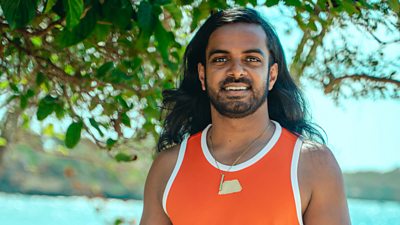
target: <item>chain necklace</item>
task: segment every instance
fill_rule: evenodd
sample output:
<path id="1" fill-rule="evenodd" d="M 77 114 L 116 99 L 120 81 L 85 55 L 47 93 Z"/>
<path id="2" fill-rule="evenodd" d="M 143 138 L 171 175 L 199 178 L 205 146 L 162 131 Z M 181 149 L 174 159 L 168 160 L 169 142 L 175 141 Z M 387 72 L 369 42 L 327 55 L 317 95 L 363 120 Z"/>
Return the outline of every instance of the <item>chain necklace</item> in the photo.
<path id="1" fill-rule="evenodd" d="M 225 175 L 221 169 L 220 169 L 217 161 L 215 156 L 214 155 L 214 147 L 211 132 L 209 136 L 211 146 L 211 150 L 210 152 L 220 173 L 221 173 L 221 177 L 219 185 L 219 190 L 218 194 L 220 195 L 233 193 L 238 192 L 240 192 L 242 189 L 240 182 L 236 179 L 232 180 L 224 180 Z M 266 132 L 271 125 L 273 123 L 269 122 L 268 124 L 260 134 L 252 141 L 247 145 L 245 149 L 234 161 L 230 166 L 226 172 L 229 172 L 234 165 L 240 160 L 242 156 L 246 154 L 252 148 L 250 148 L 256 141 L 260 139 L 262 135 Z"/>

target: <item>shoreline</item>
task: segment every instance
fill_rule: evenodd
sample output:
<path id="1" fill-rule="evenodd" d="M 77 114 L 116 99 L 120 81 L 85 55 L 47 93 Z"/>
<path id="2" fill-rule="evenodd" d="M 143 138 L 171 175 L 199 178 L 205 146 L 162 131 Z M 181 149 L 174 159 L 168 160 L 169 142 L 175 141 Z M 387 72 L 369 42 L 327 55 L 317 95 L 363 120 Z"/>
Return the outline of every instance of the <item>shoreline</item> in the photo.
<path id="1" fill-rule="evenodd" d="M 16 191 L 15 192 L 9 191 L 0 190 L 0 195 L 21 195 L 30 196 L 51 197 L 81 197 L 91 199 L 102 199 L 106 200 L 111 199 L 115 199 L 125 201 L 143 201 L 143 197 L 133 197 L 129 195 L 111 195 L 113 194 L 107 195 L 71 195 L 63 193 L 49 193 L 37 191 L 24 192 L 20 192 Z M 347 200 L 366 201 L 385 203 L 391 203 L 400 204 L 400 201 L 399 201 L 392 199 L 374 199 L 368 198 L 356 197 L 346 196 Z"/>
<path id="2" fill-rule="evenodd" d="M 143 199 L 141 196 L 139 197 L 133 194 L 131 195 L 116 195 L 112 194 L 98 195 L 72 195 L 64 193 L 50 193 L 38 191 L 32 191 L 22 192 L 14 191 L 0 190 L 0 194 L 11 195 L 18 195 L 35 196 L 56 197 L 83 197 L 91 199 L 91 198 L 106 199 L 116 199 L 126 201 L 131 201 L 129 200 L 138 201 L 143 201 Z"/>

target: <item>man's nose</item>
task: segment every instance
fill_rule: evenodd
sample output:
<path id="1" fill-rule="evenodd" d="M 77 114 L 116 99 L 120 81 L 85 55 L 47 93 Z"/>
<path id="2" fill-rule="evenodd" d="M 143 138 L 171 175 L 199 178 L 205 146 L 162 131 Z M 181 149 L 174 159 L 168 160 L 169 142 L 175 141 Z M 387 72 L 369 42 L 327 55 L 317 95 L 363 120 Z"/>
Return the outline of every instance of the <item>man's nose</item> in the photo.
<path id="1" fill-rule="evenodd" d="M 245 69 L 240 60 L 232 60 L 231 63 L 228 73 L 228 75 L 232 76 L 237 79 L 237 78 L 241 77 L 245 75 Z"/>

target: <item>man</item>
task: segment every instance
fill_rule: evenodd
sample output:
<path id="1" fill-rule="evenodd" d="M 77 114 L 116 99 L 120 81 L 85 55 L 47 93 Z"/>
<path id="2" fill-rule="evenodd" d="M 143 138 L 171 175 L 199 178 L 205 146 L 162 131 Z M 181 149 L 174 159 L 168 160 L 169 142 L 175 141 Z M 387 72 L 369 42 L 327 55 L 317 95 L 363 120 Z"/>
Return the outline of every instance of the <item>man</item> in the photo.
<path id="1" fill-rule="evenodd" d="M 307 119 L 307 110 L 302 96 L 289 74 L 280 42 L 270 25 L 251 9 L 230 9 L 213 14 L 199 30 L 189 44 L 184 55 L 184 76 L 179 89 L 164 91 L 164 107 L 168 110 L 158 148 L 161 152 L 155 160 L 147 178 L 144 197 L 144 208 L 141 225 L 157 224 L 192 225 L 196 224 L 209 225 L 263 224 L 286 225 L 346 225 L 350 223 L 340 169 L 329 149 L 323 145 L 309 140 L 318 139 L 323 140 L 322 136 Z"/>

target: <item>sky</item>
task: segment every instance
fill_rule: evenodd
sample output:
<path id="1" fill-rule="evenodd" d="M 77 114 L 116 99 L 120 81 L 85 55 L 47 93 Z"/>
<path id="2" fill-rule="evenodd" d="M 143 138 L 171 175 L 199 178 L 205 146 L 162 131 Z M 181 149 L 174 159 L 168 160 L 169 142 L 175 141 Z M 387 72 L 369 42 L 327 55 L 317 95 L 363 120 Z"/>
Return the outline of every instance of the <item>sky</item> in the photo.
<path id="1" fill-rule="evenodd" d="M 308 88 L 304 90 L 310 105 L 314 121 L 324 129 L 328 137 L 328 147 L 331 149 L 343 171 L 347 172 L 377 170 L 383 172 L 392 170 L 396 168 L 400 168 L 400 121 L 399 117 L 400 113 L 400 102 L 393 100 L 374 100 L 370 99 L 354 100 L 343 100 L 339 106 L 335 105 L 331 99 L 323 94 L 322 91 L 314 88 Z"/>
<path id="2" fill-rule="evenodd" d="M 310 86 L 303 89 L 309 103 L 314 121 L 324 129 L 328 137 L 328 146 L 334 154 L 339 164 L 344 172 L 367 171 L 371 170 L 384 172 L 392 170 L 400 167 L 400 101 L 391 99 L 357 99 L 340 100 L 339 105 L 335 105 L 333 101 L 328 96 L 324 95 L 322 90 Z M 274 27 L 280 39 L 289 62 L 300 40 L 301 35 L 301 31 L 295 28 L 295 23 L 290 17 L 292 12 L 287 10 L 280 11 L 275 7 L 269 8 L 263 7 L 258 9 Z M 363 51 L 373 51 L 374 44 L 365 38 L 365 34 L 357 30 L 353 27 L 349 27 L 349 43 L 360 45 Z M 396 44 L 384 49 L 386 55 L 393 57 L 397 56 L 400 51 L 400 44 Z M 290 29 L 290 34 L 286 31 Z"/>

